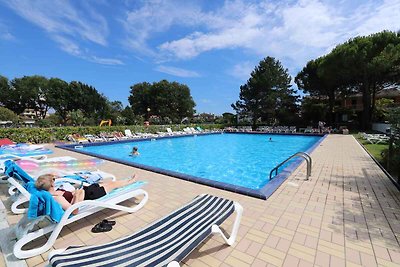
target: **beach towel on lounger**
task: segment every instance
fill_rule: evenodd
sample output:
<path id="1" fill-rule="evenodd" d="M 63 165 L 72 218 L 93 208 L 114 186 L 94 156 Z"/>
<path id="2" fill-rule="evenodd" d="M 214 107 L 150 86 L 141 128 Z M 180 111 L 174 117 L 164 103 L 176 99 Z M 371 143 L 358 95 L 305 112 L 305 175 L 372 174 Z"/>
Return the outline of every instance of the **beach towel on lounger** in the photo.
<path id="1" fill-rule="evenodd" d="M 64 214 L 64 211 L 59 203 L 55 201 L 51 194 L 47 191 L 43 190 L 38 190 L 35 186 L 33 182 L 30 182 L 25 185 L 25 189 L 31 194 L 28 211 L 27 215 L 29 219 L 35 219 L 41 216 L 45 216 L 46 215 L 50 217 L 54 222 L 59 222 Z"/>

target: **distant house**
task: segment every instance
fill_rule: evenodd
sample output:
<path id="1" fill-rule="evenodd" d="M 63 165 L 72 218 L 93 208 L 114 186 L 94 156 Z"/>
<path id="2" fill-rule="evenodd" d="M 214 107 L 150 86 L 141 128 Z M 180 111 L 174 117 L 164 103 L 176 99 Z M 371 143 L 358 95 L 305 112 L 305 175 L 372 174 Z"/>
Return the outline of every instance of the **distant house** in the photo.
<path id="1" fill-rule="evenodd" d="M 25 109 L 23 113 L 20 114 L 20 118 L 21 120 L 20 124 L 25 126 L 26 127 L 33 127 L 36 125 L 36 121 L 39 119 L 34 109 Z M 45 117 L 47 117 L 50 115 L 47 112 Z"/>
<path id="2" fill-rule="evenodd" d="M 341 99 L 341 105 L 339 106 L 346 108 L 356 111 L 362 111 L 363 109 L 363 103 L 362 96 L 361 92 L 356 94 L 345 97 Z M 393 99 L 395 104 L 400 104 L 400 89 L 397 87 L 393 87 L 391 88 L 385 89 L 378 92 L 375 97 L 376 100 L 384 98 L 387 99 Z"/>
<path id="3" fill-rule="evenodd" d="M 212 113 L 202 113 L 200 114 L 195 114 L 193 117 L 192 121 L 195 122 L 201 123 L 202 122 L 214 122 L 216 118 L 216 115 Z"/>
<path id="4" fill-rule="evenodd" d="M 20 114 L 21 117 L 29 119 L 36 119 L 37 117 L 35 112 L 34 109 L 25 109 L 23 113 Z"/>
<path id="5" fill-rule="evenodd" d="M 6 128 L 12 126 L 13 122 L 11 121 L 0 121 L 0 128 Z"/>
<path id="6" fill-rule="evenodd" d="M 360 118 L 363 111 L 363 101 L 361 92 L 356 94 L 350 95 L 343 97 L 337 98 L 336 106 L 338 106 L 337 110 L 336 115 L 337 122 L 346 122 L 350 121 L 356 117 Z M 374 100 L 384 99 L 382 98 L 388 99 L 392 99 L 395 105 L 400 105 L 400 87 L 391 87 L 382 90 L 377 93 Z"/>

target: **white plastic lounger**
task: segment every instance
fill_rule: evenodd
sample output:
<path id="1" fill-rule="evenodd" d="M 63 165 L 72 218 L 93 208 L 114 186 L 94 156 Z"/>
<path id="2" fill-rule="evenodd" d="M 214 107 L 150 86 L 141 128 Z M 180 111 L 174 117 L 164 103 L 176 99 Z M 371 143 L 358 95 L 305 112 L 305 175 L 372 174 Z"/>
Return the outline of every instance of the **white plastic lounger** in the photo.
<path id="1" fill-rule="evenodd" d="M 11 205 L 11 211 L 15 214 L 23 214 L 27 212 L 27 209 L 19 206 L 29 201 L 30 197 L 30 193 L 25 189 L 21 182 L 16 179 L 10 177 L 6 180 L 12 185 L 9 188 L 8 192 L 10 196 L 12 204 Z M 63 184 L 67 185 L 74 184 L 81 184 L 84 186 L 89 186 L 91 183 L 84 182 L 71 178 L 66 177 L 62 177 L 56 180 L 56 188 L 61 188 L 67 190 L 65 186 L 62 187 Z M 95 174 L 103 173 L 108 175 L 110 174 L 100 171 L 91 172 Z M 111 180 L 115 181 L 116 180 L 115 176 L 111 175 L 113 176 L 108 176 Z"/>
<path id="2" fill-rule="evenodd" d="M 135 139 L 140 138 L 139 136 L 132 134 L 131 130 L 130 129 L 126 129 L 124 132 L 126 137 L 128 137 L 130 139 Z"/>
<path id="3" fill-rule="evenodd" d="M 31 257 L 44 253 L 52 247 L 61 231 L 64 226 L 95 213 L 96 212 L 106 208 L 132 213 L 137 211 L 143 207 L 148 200 L 148 193 L 142 189 L 139 189 L 147 182 L 136 182 L 136 183 L 120 188 L 114 190 L 100 199 L 94 200 L 87 200 L 74 204 L 63 213 L 61 220 L 57 224 L 50 220 L 50 225 L 35 231 L 30 231 L 43 220 L 49 219 L 49 216 L 41 216 L 30 221 L 26 215 L 22 218 L 15 227 L 15 232 L 18 240 L 13 248 L 13 252 L 16 257 L 20 259 L 23 259 Z M 27 250 L 23 250 L 22 247 L 34 240 L 47 234 L 51 233 L 46 243 L 40 247 Z M 129 207 L 118 204 L 129 199 L 134 198 L 143 194 L 142 200 L 135 207 Z M 79 207 L 79 213 L 76 215 L 72 215 L 72 212 Z"/>
<path id="4" fill-rule="evenodd" d="M 240 223 L 243 209 L 240 204 L 226 199 L 209 195 L 200 195 L 186 205 L 147 227 L 127 237 L 122 238 L 103 245 L 76 247 L 72 247 L 62 250 L 55 250 L 50 252 L 49 257 L 49 261 L 52 266 L 129 266 L 160 266 L 177 267 L 182 260 L 189 254 L 204 240 L 211 234 L 220 234 L 224 240 L 228 245 L 232 245 L 235 241 Z M 218 226 L 236 210 L 237 215 L 234 223 L 231 236 L 228 239 Z"/>
<path id="5" fill-rule="evenodd" d="M 11 198 L 11 211 L 15 214 L 23 214 L 28 210 L 25 208 L 20 208 L 19 206 L 26 202 L 30 201 L 30 193 L 23 186 L 28 182 L 34 181 L 36 179 L 31 176 L 20 167 L 16 164 L 12 162 L 7 162 L 7 167 L 12 169 L 6 169 L 6 173 L 8 177 L 7 181 L 12 185 L 9 188 L 8 192 Z M 59 185 L 63 183 L 77 184 L 81 184 L 88 187 L 91 183 L 82 181 L 84 179 L 77 179 L 72 176 L 77 176 L 86 175 L 86 170 L 85 172 L 81 171 L 82 172 L 68 173 L 67 172 L 63 173 L 64 177 L 58 178 L 55 183 Z M 98 177 L 105 180 L 107 178 L 114 181 L 117 179 L 114 175 L 98 170 L 96 171 L 90 171 L 90 175 Z M 44 173 L 51 173 L 50 168 Z M 84 174 L 77 174 L 82 173 Z"/>
<path id="6" fill-rule="evenodd" d="M 4 171 L 4 163 L 9 160 L 19 160 L 23 159 L 36 160 L 38 161 L 47 159 L 47 155 L 41 155 L 23 156 L 19 156 L 12 154 L 0 154 L 0 173 L 3 173 Z"/>

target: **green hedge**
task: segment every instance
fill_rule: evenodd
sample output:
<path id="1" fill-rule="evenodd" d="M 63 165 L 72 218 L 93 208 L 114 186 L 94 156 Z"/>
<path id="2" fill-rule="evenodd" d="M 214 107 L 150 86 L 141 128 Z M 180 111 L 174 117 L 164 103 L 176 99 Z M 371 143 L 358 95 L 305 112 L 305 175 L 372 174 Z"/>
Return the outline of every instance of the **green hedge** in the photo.
<path id="1" fill-rule="evenodd" d="M 15 142 L 22 143 L 28 142 L 33 143 L 49 143 L 57 141 L 65 141 L 68 134 L 78 133 L 82 135 L 87 134 L 92 134 L 97 135 L 101 132 L 110 132 L 119 131 L 124 132 L 125 129 L 130 129 L 133 133 L 138 132 L 147 132 L 149 133 L 166 132 L 166 128 L 168 127 L 175 131 L 181 130 L 186 127 L 195 127 L 199 126 L 205 129 L 220 129 L 224 127 L 222 124 L 198 124 L 194 125 L 168 125 L 162 126 L 158 125 L 142 126 L 137 125 L 125 126 L 111 126 L 101 127 L 97 126 L 93 127 L 62 127 L 40 128 L 0 128 L 0 138 L 9 138 Z"/>

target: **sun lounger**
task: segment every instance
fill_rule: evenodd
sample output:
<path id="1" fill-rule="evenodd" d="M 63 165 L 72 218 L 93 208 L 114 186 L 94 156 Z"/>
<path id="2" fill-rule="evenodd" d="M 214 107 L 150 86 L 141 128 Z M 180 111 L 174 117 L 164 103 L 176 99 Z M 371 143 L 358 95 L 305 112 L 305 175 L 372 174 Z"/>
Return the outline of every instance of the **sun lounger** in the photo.
<path id="1" fill-rule="evenodd" d="M 70 247 L 64 250 L 55 250 L 50 252 L 49 257 L 50 265 L 55 266 L 164 266 L 175 267 L 192 251 L 211 234 L 219 234 L 228 245 L 232 245 L 236 239 L 239 227 L 243 209 L 240 204 L 226 199 L 209 195 L 200 195 L 183 207 L 175 211 L 145 228 L 129 236 L 101 245 L 81 247 Z M 237 215 L 233 225 L 232 232 L 228 239 L 218 226 L 225 221 L 236 210 Z"/>
<path id="2" fill-rule="evenodd" d="M 126 136 L 125 136 L 122 132 L 118 131 L 119 132 L 113 132 L 114 136 L 119 140 L 125 140 L 130 138 Z"/>
<path id="3" fill-rule="evenodd" d="M 89 142 L 100 142 L 104 141 L 103 139 L 95 135 L 89 134 L 84 135 L 85 138 L 89 140 Z"/>
<path id="4" fill-rule="evenodd" d="M 76 143 L 89 143 L 89 140 L 83 137 L 78 134 L 72 134 L 68 135 L 64 138 L 67 139 L 69 141 Z"/>
<path id="5" fill-rule="evenodd" d="M 29 211 L 18 223 L 14 229 L 18 240 L 13 247 L 13 253 L 17 258 L 22 259 L 32 257 L 43 253 L 52 247 L 63 227 L 71 223 L 86 217 L 96 212 L 106 208 L 132 213 L 142 208 L 148 200 L 148 193 L 141 188 L 146 182 L 138 182 L 133 184 L 120 188 L 114 190 L 100 199 L 94 200 L 87 200 L 74 204 L 64 212 L 59 203 L 54 200 L 50 193 L 44 190 L 37 190 L 32 183 L 28 183 L 27 188 L 30 192 L 32 196 L 29 205 Z M 49 233 L 51 233 L 46 243 L 39 247 L 26 250 L 22 249 L 25 245 Z M 119 204 L 131 198 L 134 198 L 143 195 L 142 199 L 135 207 L 129 207 Z M 31 230 L 44 220 L 47 220 L 51 223 L 46 227 L 35 230 Z M 72 215 L 72 212 L 79 207 L 79 213 L 76 215 Z"/>
<path id="6" fill-rule="evenodd" d="M 100 137 L 104 139 L 104 141 L 116 141 L 119 139 L 116 137 L 111 133 L 105 132 L 101 132 L 100 135 Z"/>
<path id="7" fill-rule="evenodd" d="M 166 128 L 167 134 L 168 135 L 172 136 L 176 135 L 180 135 L 185 134 L 185 132 L 179 131 L 172 131 L 172 129 L 170 128 Z"/>
<path id="8" fill-rule="evenodd" d="M 20 205 L 29 201 L 31 196 L 27 190 L 25 189 L 25 185 L 30 182 L 34 182 L 35 178 L 30 175 L 23 169 L 14 162 L 10 161 L 5 163 L 6 168 L 4 173 L 8 176 L 7 180 L 11 185 L 8 191 L 11 197 L 11 211 L 15 214 L 21 214 L 27 211 L 25 208 L 19 208 Z M 90 171 L 90 175 L 87 171 L 81 171 L 81 173 L 84 172 L 84 174 L 80 174 L 79 172 L 70 172 L 64 171 L 58 175 L 62 176 L 56 180 L 56 185 L 60 187 L 65 185 L 66 186 L 69 184 L 81 184 L 87 186 L 94 182 L 98 182 L 104 178 L 108 178 L 112 180 L 116 179 L 114 175 L 98 170 L 96 171 Z M 47 173 L 55 173 L 50 169 L 45 169 L 42 174 Z M 92 180 L 84 178 L 85 176 L 90 178 L 91 177 L 95 177 Z"/>
<path id="9" fill-rule="evenodd" d="M 366 137 L 366 141 L 367 141 L 372 144 L 376 144 L 387 143 L 390 141 L 390 137 L 386 136 L 372 135 Z"/>
<path id="10" fill-rule="evenodd" d="M 139 136 L 132 134 L 131 130 L 129 129 L 127 129 L 123 132 L 125 132 L 125 136 L 131 139 L 135 139 L 140 138 Z"/>
<path id="11" fill-rule="evenodd" d="M 14 145 L 4 145 L 0 147 L 0 155 L 9 154 L 22 157 L 29 156 L 42 155 L 51 154 L 54 152 L 51 150 L 46 148 L 42 145 L 38 145 L 20 144 L 16 144 Z"/>
<path id="12" fill-rule="evenodd" d="M 23 159 L 36 160 L 45 160 L 47 159 L 47 155 L 43 155 L 25 156 L 19 156 L 12 154 L 0 154 L 0 173 L 3 173 L 4 171 L 4 163 L 9 160 L 19 160 Z"/>

